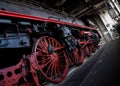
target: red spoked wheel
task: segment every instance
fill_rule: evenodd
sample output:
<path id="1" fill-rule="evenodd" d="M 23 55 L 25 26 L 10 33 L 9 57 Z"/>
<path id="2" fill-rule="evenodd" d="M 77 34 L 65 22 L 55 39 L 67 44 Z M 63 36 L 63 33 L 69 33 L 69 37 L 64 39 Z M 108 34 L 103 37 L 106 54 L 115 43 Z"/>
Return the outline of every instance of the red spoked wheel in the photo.
<path id="1" fill-rule="evenodd" d="M 92 53 L 92 50 L 91 49 L 87 44 L 84 48 L 84 52 L 85 56 L 86 56 L 90 57 Z"/>
<path id="2" fill-rule="evenodd" d="M 92 52 L 95 52 L 97 48 L 93 45 L 90 45 L 90 48 Z"/>
<path id="3" fill-rule="evenodd" d="M 75 63 L 77 65 L 81 64 L 82 62 L 83 64 L 84 58 L 83 51 L 80 49 L 76 48 L 76 49 L 71 52 L 70 53 L 70 57 L 71 55 L 69 62 L 71 63 L 69 64 Z"/>
<path id="4" fill-rule="evenodd" d="M 39 38 L 35 45 L 34 49 L 33 50 L 35 54 L 36 60 L 38 67 L 38 69 L 44 77 L 48 80 L 52 82 L 59 82 L 63 80 L 64 80 L 64 79 L 66 76 L 68 72 L 68 60 L 66 54 L 64 50 L 64 48 L 57 40 L 52 37 L 46 36 L 42 36 L 44 37 Z"/>

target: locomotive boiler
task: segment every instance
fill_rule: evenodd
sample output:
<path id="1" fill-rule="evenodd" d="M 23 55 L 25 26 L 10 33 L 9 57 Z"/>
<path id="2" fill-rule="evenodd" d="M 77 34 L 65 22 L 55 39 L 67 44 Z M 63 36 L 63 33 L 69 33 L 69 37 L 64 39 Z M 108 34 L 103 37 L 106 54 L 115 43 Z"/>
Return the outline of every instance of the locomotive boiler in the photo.
<path id="1" fill-rule="evenodd" d="M 85 57 L 90 57 L 93 52 L 95 52 L 98 47 L 98 44 L 100 40 L 100 35 L 96 29 L 85 26 L 83 26 L 76 24 L 50 19 L 44 18 L 23 14 L 7 11 L 0 10 L 0 58 L 1 56 L 0 65 L 0 86 L 42 86 L 44 82 L 49 82 L 58 83 L 64 80 L 67 74 L 70 67 L 74 65 L 74 66 L 78 66 L 83 63 Z"/>

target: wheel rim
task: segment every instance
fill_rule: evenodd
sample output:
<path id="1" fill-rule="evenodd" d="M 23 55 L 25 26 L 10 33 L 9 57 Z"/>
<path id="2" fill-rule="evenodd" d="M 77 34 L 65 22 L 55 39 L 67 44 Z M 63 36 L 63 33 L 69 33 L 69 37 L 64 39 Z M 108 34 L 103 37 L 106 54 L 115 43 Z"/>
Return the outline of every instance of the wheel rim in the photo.
<path id="1" fill-rule="evenodd" d="M 63 80 L 64 80 L 64 79 L 66 76 L 68 72 L 68 62 L 67 57 L 64 50 L 63 49 L 64 47 L 55 39 L 51 37 L 47 36 L 42 36 L 44 37 L 39 38 L 35 45 L 34 49 L 33 50 L 35 54 L 37 63 L 38 63 L 38 69 L 46 79 L 52 82 L 59 82 Z"/>

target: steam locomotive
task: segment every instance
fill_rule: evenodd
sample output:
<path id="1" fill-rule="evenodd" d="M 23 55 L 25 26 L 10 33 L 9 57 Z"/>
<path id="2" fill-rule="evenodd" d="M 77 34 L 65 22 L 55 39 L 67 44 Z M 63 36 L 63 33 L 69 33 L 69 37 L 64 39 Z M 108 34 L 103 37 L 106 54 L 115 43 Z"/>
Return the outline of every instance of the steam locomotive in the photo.
<path id="1" fill-rule="evenodd" d="M 98 44 L 100 41 L 101 36 L 100 35 L 96 29 L 85 26 L 80 25 L 61 21 L 33 16 L 29 15 L 23 14 L 7 11 L 0 10 L 0 58 L 1 56 L 0 65 L 0 86 L 42 86 L 44 82 L 49 82 L 58 83 L 64 80 L 67 74 L 70 67 L 73 66 L 78 66 L 83 63 L 85 57 L 90 57 L 92 53 L 96 51 L 97 48 L 98 50 Z"/>

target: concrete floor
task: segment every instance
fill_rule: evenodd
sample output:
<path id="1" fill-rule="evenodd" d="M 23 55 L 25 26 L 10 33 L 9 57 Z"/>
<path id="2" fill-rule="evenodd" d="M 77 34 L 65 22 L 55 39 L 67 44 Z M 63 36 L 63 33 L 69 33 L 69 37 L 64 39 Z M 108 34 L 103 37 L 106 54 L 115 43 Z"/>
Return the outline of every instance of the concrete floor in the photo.
<path id="1" fill-rule="evenodd" d="M 79 67 L 73 72 L 62 82 L 55 86 L 120 86 L 120 39 L 117 40 L 115 40 L 110 42 L 105 45 L 100 49 L 83 64 Z"/>

